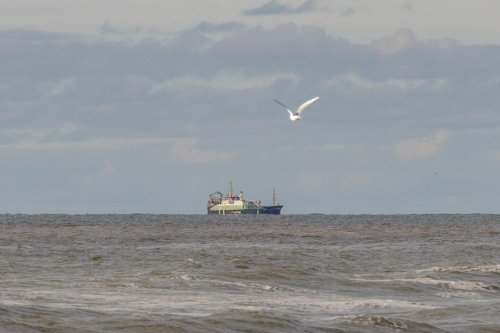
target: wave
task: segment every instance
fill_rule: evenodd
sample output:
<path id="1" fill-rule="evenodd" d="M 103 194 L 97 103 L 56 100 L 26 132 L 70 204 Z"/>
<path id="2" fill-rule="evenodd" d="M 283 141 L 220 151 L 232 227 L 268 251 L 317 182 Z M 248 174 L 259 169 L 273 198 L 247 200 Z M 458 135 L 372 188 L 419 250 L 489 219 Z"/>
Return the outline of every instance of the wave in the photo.
<path id="1" fill-rule="evenodd" d="M 445 333 L 447 332 L 430 324 L 376 315 L 353 315 L 339 316 L 326 320 L 317 320 L 305 317 L 303 313 L 284 313 L 278 310 L 262 309 L 256 307 L 251 309 L 247 308 L 234 308 L 211 314 L 199 316 L 177 314 L 167 314 L 160 316 L 151 316 L 144 313 L 131 316 L 118 312 L 106 313 L 95 313 L 88 317 L 89 313 L 48 313 L 47 311 L 29 314 L 22 317 L 18 315 L 0 318 L 0 330 L 11 332 L 47 332 L 51 331 L 66 332 L 190 332 L 194 333 L 215 332 L 263 332 L 274 333 L 280 332 L 297 333 L 308 332 L 312 333 L 321 332 L 343 333 L 350 332 L 401 332 L 414 333 L 418 332 L 435 333 Z"/>
<path id="2" fill-rule="evenodd" d="M 418 271 L 421 272 L 440 272 L 463 273 L 477 272 L 484 273 L 495 273 L 500 274 L 500 264 L 496 265 L 492 265 L 474 266 L 471 267 L 467 266 L 462 266 L 440 267 L 433 267 L 429 269 Z"/>
<path id="3" fill-rule="evenodd" d="M 252 282 L 230 281 L 224 280 L 214 279 L 198 276 L 189 275 L 184 275 L 176 276 L 169 278 L 173 280 L 178 280 L 186 282 L 197 282 L 207 284 L 213 287 L 219 287 L 231 289 L 256 289 L 266 291 L 293 291 L 293 289 L 288 287 L 274 285 L 262 283 Z"/>
<path id="4" fill-rule="evenodd" d="M 350 324 L 356 324 L 369 327 L 386 328 L 392 331 L 413 333 L 411 332 L 420 333 L 424 332 L 427 333 L 448 333 L 448 332 L 430 324 L 424 323 L 401 319 L 397 319 L 376 315 L 358 315 L 354 316 L 346 316 L 340 319 Z"/>
<path id="5" fill-rule="evenodd" d="M 403 278 L 385 279 L 367 279 L 357 277 L 359 278 L 350 279 L 358 282 L 373 283 L 397 283 L 397 282 L 418 284 L 440 286 L 445 287 L 451 290 L 468 291 L 495 291 L 500 290 L 498 286 L 476 281 L 445 280 L 432 277 Z"/>
<path id="6" fill-rule="evenodd" d="M 248 270 L 230 271 L 223 274 L 229 277 L 235 278 L 239 278 L 255 280 L 270 280 L 283 279 L 287 280 L 293 277 L 306 277 L 311 275 L 311 273 L 307 271 L 291 267 L 271 267 L 267 268 Z"/>
<path id="7" fill-rule="evenodd" d="M 294 307 L 301 308 L 313 308 L 318 309 L 322 312 L 341 314 L 346 314 L 356 312 L 358 313 L 367 309 L 388 310 L 390 311 L 395 310 L 432 310 L 438 308 L 438 306 L 417 302 L 391 299 L 371 298 L 348 298 L 332 300 L 322 299 L 318 299 L 317 297 L 297 296 L 295 297 L 291 296 L 284 299 L 280 299 L 266 300 L 266 304 L 276 307 L 288 306 L 292 303 Z"/>
<path id="8" fill-rule="evenodd" d="M 277 286 L 266 284 L 257 283 L 251 282 L 237 282 L 217 280 L 208 280 L 208 282 L 212 283 L 216 286 L 227 288 L 227 287 L 232 288 L 254 289 L 258 289 L 266 291 L 292 291 L 293 289 L 286 287 Z"/>
<path id="9" fill-rule="evenodd" d="M 294 333 L 311 332 L 309 333 L 320 332 L 346 333 L 346 331 L 306 320 L 302 316 L 282 313 L 277 311 L 257 309 L 230 309 L 221 312 L 199 317 L 173 316 L 168 316 L 151 321 L 147 320 L 135 319 L 114 321 L 107 321 L 106 326 L 108 331 L 135 332 L 187 332 L 194 333 L 217 332 L 261 332 L 276 333 L 281 332 Z"/>

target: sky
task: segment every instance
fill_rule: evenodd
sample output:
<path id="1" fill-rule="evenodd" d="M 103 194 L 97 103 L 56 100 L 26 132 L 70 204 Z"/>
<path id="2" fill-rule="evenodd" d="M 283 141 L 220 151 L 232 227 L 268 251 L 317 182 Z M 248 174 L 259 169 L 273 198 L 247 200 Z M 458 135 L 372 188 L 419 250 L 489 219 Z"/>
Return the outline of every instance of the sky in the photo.
<path id="1" fill-rule="evenodd" d="M 500 2 L 495 0 L 377 0 L 217 1 L 113 0 L 20 0 L 0 2 L 0 213 L 140 213 L 205 214 L 208 195 L 215 191 L 226 192 L 230 179 L 236 192 L 243 190 L 246 198 L 271 203 L 273 187 L 285 214 L 310 213 L 369 214 L 438 213 L 500 213 L 500 20 Z M 286 112 L 272 100 L 277 99 L 293 108 L 316 95 L 321 98 L 306 110 L 301 121 L 291 123 Z"/>

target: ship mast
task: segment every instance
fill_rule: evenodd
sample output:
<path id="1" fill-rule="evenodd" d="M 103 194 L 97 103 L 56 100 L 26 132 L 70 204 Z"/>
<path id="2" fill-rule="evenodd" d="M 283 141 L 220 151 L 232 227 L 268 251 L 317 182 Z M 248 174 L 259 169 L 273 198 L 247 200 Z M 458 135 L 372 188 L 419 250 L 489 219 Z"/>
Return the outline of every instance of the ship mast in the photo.
<path id="1" fill-rule="evenodd" d="M 232 182 L 233 181 L 229 180 L 228 195 L 227 193 L 228 197 L 233 197 L 233 189 Z"/>
<path id="2" fill-rule="evenodd" d="M 275 188 L 273 188 L 273 199 L 272 197 L 273 206 L 276 206 L 276 197 Z"/>

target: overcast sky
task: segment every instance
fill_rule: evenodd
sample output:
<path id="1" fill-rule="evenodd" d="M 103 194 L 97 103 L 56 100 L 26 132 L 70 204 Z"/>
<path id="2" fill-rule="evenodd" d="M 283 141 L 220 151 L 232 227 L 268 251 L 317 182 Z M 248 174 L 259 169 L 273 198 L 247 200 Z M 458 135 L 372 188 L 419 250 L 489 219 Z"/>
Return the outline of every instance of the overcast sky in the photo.
<path id="1" fill-rule="evenodd" d="M 373 0 L 238 1 L 84 0 L 20 0 L 0 1 L 0 213 L 205 213 L 207 195 L 217 190 L 225 192 L 231 178 L 235 191 L 244 190 L 246 197 L 270 203 L 274 186 L 285 213 L 500 213 L 500 20 L 500 1 Z M 317 95 L 321 98 L 304 112 L 303 120 L 292 123 L 273 98 L 294 107 Z"/>

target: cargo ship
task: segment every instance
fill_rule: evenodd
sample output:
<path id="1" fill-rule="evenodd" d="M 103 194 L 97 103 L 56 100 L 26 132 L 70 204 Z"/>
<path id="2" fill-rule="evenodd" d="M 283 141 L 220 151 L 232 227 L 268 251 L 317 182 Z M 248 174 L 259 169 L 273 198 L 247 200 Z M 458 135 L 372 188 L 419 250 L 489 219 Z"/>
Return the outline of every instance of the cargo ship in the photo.
<path id="1" fill-rule="evenodd" d="M 215 192 L 209 195 L 207 206 L 207 214 L 218 214 L 222 215 L 231 214 L 265 214 L 280 215 L 283 205 L 276 204 L 276 196 L 274 188 L 273 191 L 273 204 L 269 206 L 261 205 L 261 200 L 248 200 L 244 198 L 242 190 L 237 196 L 233 192 L 232 183 L 230 180 L 228 192 L 225 196 L 220 192 Z"/>

